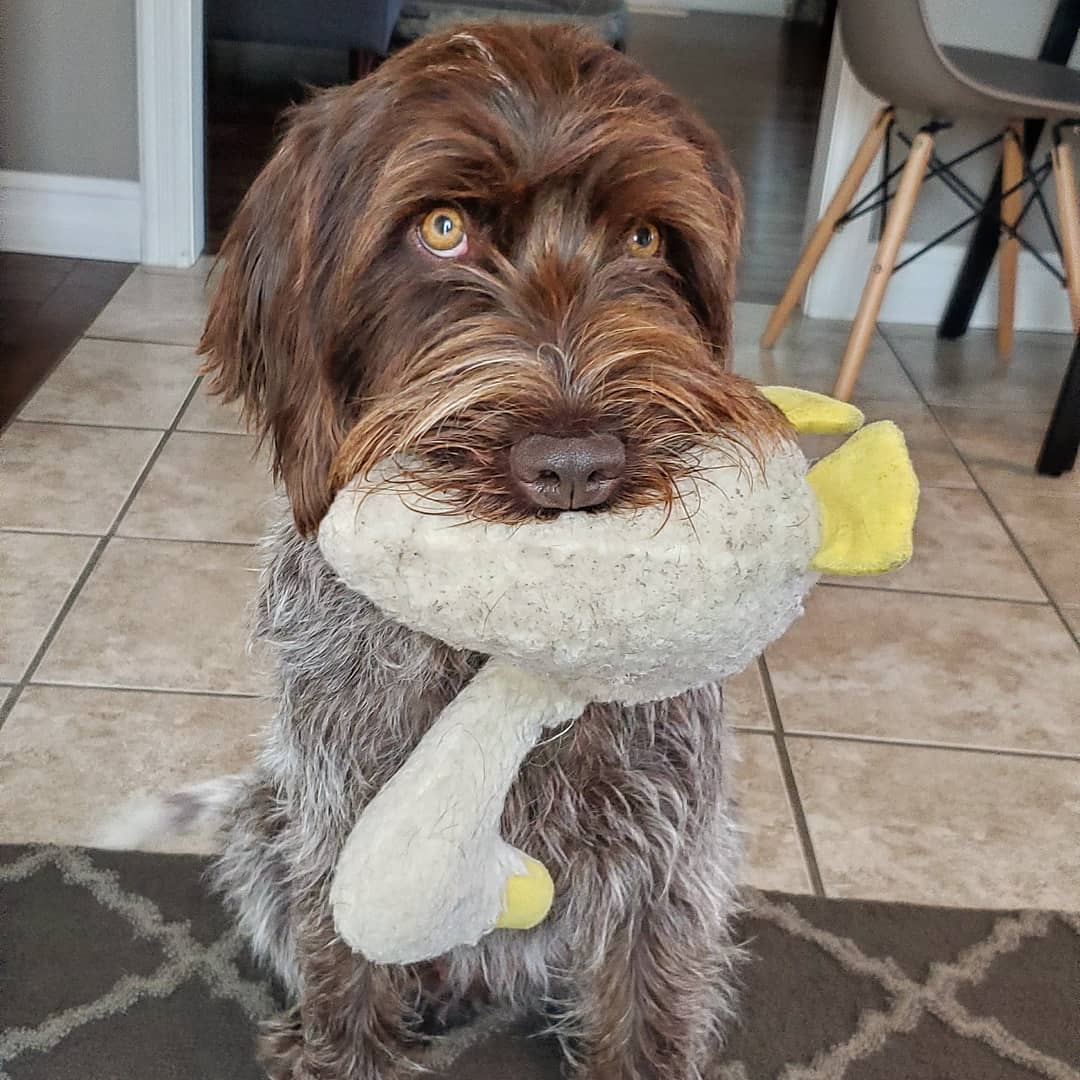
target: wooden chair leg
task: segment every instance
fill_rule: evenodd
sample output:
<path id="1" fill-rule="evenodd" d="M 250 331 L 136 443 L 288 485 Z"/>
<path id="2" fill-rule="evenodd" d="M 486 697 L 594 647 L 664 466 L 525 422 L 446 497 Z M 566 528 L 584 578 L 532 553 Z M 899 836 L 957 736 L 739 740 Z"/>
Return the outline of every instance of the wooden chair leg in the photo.
<path id="1" fill-rule="evenodd" d="M 1056 132 L 1052 157 L 1063 258 L 1074 330 L 1080 334 L 1080 208 L 1077 195 L 1075 171 L 1071 147 Z"/>
<path id="2" fill-rule="evenodd" d="M 848 169 L 805 247 L 782 297 L 773 311 L 760 342 L 762 348 L 772 348 L 804 292 L 807 283 L 828 246 L 835 230 L 837 221 L 846 213 L 858 189 L 884 141 L 894 114 L 892 107 L 885 107 L 878 112 Z"/>
<path id="3" fill-rule="evenodd" d="M 1011 355 L 1014 342 L 1015 299 L 1019 244 L 1016 238 L 1003 231 L 999 243 L 999 291 L 997 340 L 999 355 L 1007 358 Z M 1001 216 L 1004 224 L 1015 226 L 1022 208 L 1022 191 L 1019 186 L 1023 178 L 1023 122 L 1013 122 L 1006 131 L 1003 139 Z M 1016 191 L 1005 195 L 1015 186 Z"/>
<path id="4" fill-rule="evenodd" d="M 934 136 L 924 129 L 918 133 L 912 143 L 886 225 L 879 242 L 833 390 L 833 396 L 841 400 L 850 400 L 875 328 L 878 314 L 930 160 L 934 144 Z"/>

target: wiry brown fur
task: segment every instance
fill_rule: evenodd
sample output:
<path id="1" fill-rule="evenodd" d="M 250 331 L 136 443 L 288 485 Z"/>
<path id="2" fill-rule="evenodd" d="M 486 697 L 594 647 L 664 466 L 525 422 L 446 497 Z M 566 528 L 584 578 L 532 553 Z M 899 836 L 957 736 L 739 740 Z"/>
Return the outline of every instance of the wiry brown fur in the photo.
<path id="1" fill-rule="evenodd" d="M 295 518 L 270 540 L 257 633 L 278 652 L 279 706 L 256 771 L 233 808 L 218 876 L 256 950 L 273 964 L 297 1004 L 263 1036 L 262 1057 L 275 1080 L 396 1080 L 422 1056 L 423 1024 L 477 996 L 512 1005 L 545 1004 L 581 1080 L 701 1080 L 731 1006 L 731 916 L 738 844 L 730 806 L 720 692 L 715 686 L 635 709 L 599 704 L 529 758 L 508 798 L 502 833 L 553 870 L 557 900 L 549 919 L 530 933 L 499 932 L 427 965 L 377 967 L 350 953 L 334 931 L 326 892 L 345 837 L 370 797 L 394 773 L 437 715 L 485 661 L 398 626 L 334 578 L 311 537 L 338 487 L 390 455 L 407 455 L 420 479 L 457 511 L 512 523 L 534 515 L 508 477 L 507 451 L 524 434 L 612 433 L 626 444 L 628 472 L 605 510 L 669 502 L 702 442 L 730 439 L 761 450 L 786 424 L 778 412 L 728 368 L 733 271 L 739 240 L 739 187 L 713 135 L 681 103 L 624 57 L 570 29 L 501 26 L 444 34 L 413 45 L 356 86 L 328 91 L 296 111 L 282 145 L 243 203 L 223 249 L 225 268 L 201 347 L 219 393 L 242 400 L 251 422 L 270 440 Z M 430 208 L 455 206 L 468 225 L 469 251 L 462 259 L 435 259 L 417 243 L 416 224 Z M 642 220 L 658 226 L 663 246 L 645 259 L 627 253 L 626 233 Z"/>
<path id="2" fill-rule="evenodd" d="M 218 392 L 242 402 L 259 429 L 269 435 L 301 532 L 316 527 L 338 486 L 394 452 L 418 456 L 425 479 L 457 509 L 496 520 L 519 520 L 536 512 L 520 504 L 506 469 L 507 447 L 522 433 L 611 432 L 627 444 L 628 473 L 612 504 L 621 507 L 670 500 L 695 444 L 721 430 L 756 447 L 785 426 L 780 414 L 728 369 L 732 291 L 739 240 L 739 186 L 713 134 L 672 95 L 621 55 L 568 29 L 485 27 L 419 42 L 358 84 L 324 93 L 296 111 L 285 139 L 241 206 L 221 252 L 226 266 L 201 345 Z M 413 223 L 428 209 L 448 203 L 461 209 L 469 230 L 469 254 L 464 260 L 435 260 L 418 247 Z M 654 258 L 636 259 L 624 251 L 627 231 L 644 219 L 661 229 L 663 248 Z"/>

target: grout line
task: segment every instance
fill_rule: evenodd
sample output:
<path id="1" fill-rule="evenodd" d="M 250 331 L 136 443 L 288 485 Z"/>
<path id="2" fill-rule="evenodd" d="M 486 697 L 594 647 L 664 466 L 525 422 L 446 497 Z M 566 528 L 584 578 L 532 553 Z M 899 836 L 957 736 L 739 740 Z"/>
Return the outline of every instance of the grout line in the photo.
<path id="1" fill-rule="evenodd" d="M 92 334 L 88 332 L 81 335 L 80 339 L 85 338 L 96 341 L 109 342 L 120 344 L 148 344 L 164 346 L 191 351 L 197 348 L 197 344 L 178 343 L 127 337 L 119 337 L 114 335 Z"/>
<path id="2" fill-rule="evenodd" d="M 77 421 L 25 418 L 20 415 L 12 418 L 12 424 L 16 423 L 26 425 L 43 425 L 143 432 L 151 431 L 162 432 L 168 429 L 172 422 L 164 426 L 144 426 L 128 424 L 105 423 L 87 420 Z M 251 433 L 239 429 L 227 431 L 202 427 L 191 427 L 177 426 L 174 433 L 188 434 L 220 435 L 239 438 L 249 438 Z M 185 411 L 183 405 L 180 410 L 181 414 Z M 185 398 L 185 403 L 190 399 Z"/>
<path id="3" fill-rule="evenodd" d="M 115 539 L 168 543 L 201 544 L 220 546 L 232 546 L 242 548 L 257 548 L 262 537 L 257 537 L 247 540 L 230 540 L 206 538 L 196 538 L 177 536 L 144 535 L 135 533 L 116 531 Z"/>
<path id="4" fill-rule="evenodd" d="M 82 428 L 109 429 L 140 432 L 153 431 L 160 433 L 165 431 L 168 425 L 143 425 L 108 423 L 89 421 L 57 420 L 41 418 L 25 418 L 20 414 L 13 422 L 24 425 L 52 426 Z"/>
<path id="5" fill-rule="evenodd" d="M 109 539 L 104 536 L 98 539 L 87 560 L 49 626 L 43 638 L 23 673 L 4 703 L 0 707 L 0 730 L 17 703 L 20 697 L 56 636 L 62 623 L 73 606 L 82 588 L 96 566 Z"/>
<path id="6" fill-rule="evenodd" d="M 198 346 L 198 341 L 193 343 L 172 341 L 167 341 L 137 337 L 125 337 L 114 335 L 100 335 L 87 332 L 81 337 L 92 340 L 111 341 L 122 343 L 133 343 L 175 347 L 189 350 L 194 353 Z"/>
<path id="7" fill-rule="evenodd" d="M 1057 615 L 1060 622 L 1079 649 L 1080 647 L 1080 635 L 1074 632 L 1063 612 L 1062 607 L 1046 584 L 989 493 L 982 485 L 964 454 L 936 413 L 934 405 L 928 401 L 920 388 L 915 383 L 917 392 L 924 405 L 928 408 L 949 444 L 967 469 L 976 487 L 985 499 L 1034 579 L 1047 597 L 1049 604 Z M 880 325 L 879 332 L 897 361 L 914 384 L 914 380 L 907 368 L 900 353 Z"/>
<path id="8" fill-rule="evenodd" d="M 774 727 L 773 736 L 792 815 L 794 819 L 806 869 L 814 894 L 820 897 L 826 896 L 820 870 L 793 769 L 787 750 L 784 729 L 774 687 L 763 653 L 757 661 L 760 676 Z"/>
<path id="9" fill-rule="evenodd" d="M 105 534 L 101 532 L 77 531 L 68 531 L 56 529 L 44 529 L 14 526 L 0 526 L 0 533 L 13 534 L 23 534 L 68 537 L 79 537 L 95 539 L 102 538 Z"/>
<path id="10" fill-rule="evenodd" d="M 1050 607 L 1050 601 L 1044 598 L 1040 600 L 984 595 L 951 591 L 939 591 L 886 586 L 882 585 L 858 585 L 846 582 L 827 581 L 819 583 L 821 588 L 856 590 L 861 592 L 886 593 L 897 595 L 909 595 L 1015 604 L 1037 607 Z"/>
<path id="11" fill-rule="evenodd" d="M 197 392 L 202 380 L 201 376 L 195 379 L 181 407 L 169 428 L 162 433 L 129 492 L 115 515 L 106 533 L 99 538 L 82 570 L 75 580 L 59 610 L 51 622 L 41 642 L 14 688 L 0 707 L 0 730 L 17 703 L 24 689 L 30 682 L 89 578 L 98 564 L 107 545 L 114 536 L 119 525 L 161 454 L 182 413 Z"/>
<path id="12" fill-rule="evenodd" d="M 1001 757 L 1006 756 L 1057 760 L 1080 763 L 1080 754 L 1049 750 L 1034 750 L 1018 748 L 1000 748 L 943 741 L 908 739 L 904 738 L 802 729 L 798 730 L 784 730 L 787 739 L 817 739 L 909 748 L 939 750 Z"/>
<path id="13" fill-rule="evenodd" d="M 39 688 L 73 690 L 89 690 L 122 693 L 139 693 L 205 697 L 235 700 L 261 700 L 263 694 L 234 691 L 220 691 L 211 689 L 118 685 L 76 682 L 69 683 L 56 680 L 36 680 L 28 684 L 28 688 Z"/>
<path id="14" fill-rule="evenodd" d="M 120 532 L 80 532 L 14 527 L 0 527 L 0 534 L 37 535 L 96 539 L 111 538 L 126 540 L 140 540 L 167 543 L 180 543 L 243 547 L 249 548 L 258 546 L 261 538 L 257 537 L 250 540 L 225 540 L 202 538 L 139 535 Z"/>

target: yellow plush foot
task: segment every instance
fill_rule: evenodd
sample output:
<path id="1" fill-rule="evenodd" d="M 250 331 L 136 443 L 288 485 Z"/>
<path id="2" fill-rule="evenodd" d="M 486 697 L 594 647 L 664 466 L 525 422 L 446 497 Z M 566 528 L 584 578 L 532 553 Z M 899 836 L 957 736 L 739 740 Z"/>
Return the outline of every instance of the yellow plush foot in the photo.
<path id="1" fill-rule="evenodd" d="M 522 930 L 531 929 L 543 921 L 552 906 L 554 891 L 553 882 L 547 869 L 540 862 L 526 857 L 526 870 L 524 874 L 512 876 L 506 883 L 503 910 L 496 924 L 497 928 Z"/>
<path id="2" fill-rule="evenodd" d="M 781 410 L 799 434 L 849 434 L 858 430 L 864 422 L 864 414 L 853 405 L 818 393 L 792 387 L 780 386 L 759 386 L 758 391 Z"/>
<path id="3" fill-rule="evenodd" d="M 902 433 L 892 422 L 882 421 L 867 426 L 811 468 L 807 477 L 818 498 L 822 541 L 811 566 L 822 573 L 857 575 L 881 573 L 902 566 L 910 559 L 919 488 Z"/>

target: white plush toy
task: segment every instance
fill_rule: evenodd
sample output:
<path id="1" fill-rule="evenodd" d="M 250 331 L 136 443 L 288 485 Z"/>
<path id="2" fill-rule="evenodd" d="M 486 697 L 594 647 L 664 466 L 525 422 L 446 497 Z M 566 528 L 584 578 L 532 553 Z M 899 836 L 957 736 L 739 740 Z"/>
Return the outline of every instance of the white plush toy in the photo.
<path id="1" fill-rule="evenodd" d="M 546 728 L 571 721 L 592 701 L 635 703 L 664 698 L 740 672 L 791 624 L 819 573 L 876 573 L 901 565 L 909 556 L 918 488 L 900 431 L 888 422 L 868 426 L 811 469 L 795 443 L 783 440 L 763 463 L 729 440 L 702 454 L 699 469 L 681 492 L 686 510 L 575 514 L 515 527 L 456 518 L 402 482 L 393 463 L 341 490 L 319 529 L 320 549 L 341 578 L 401 623 L 458 647 L 492 657 L 443 712 L 406 762 L 363 811 L 340 857 L 330 894 L 337 928 L 346 943 L 372 961 L 403 963 L 434 957 L 500 927 L 526 929 L 542 921 L 553 900 L 548 870 L 498 835 L 504 800 L 521 764 Z M 801 432 L 846 433 L 859 429 L 863 418 L 855 407 L 789 388 L 761 388 Z"/>

